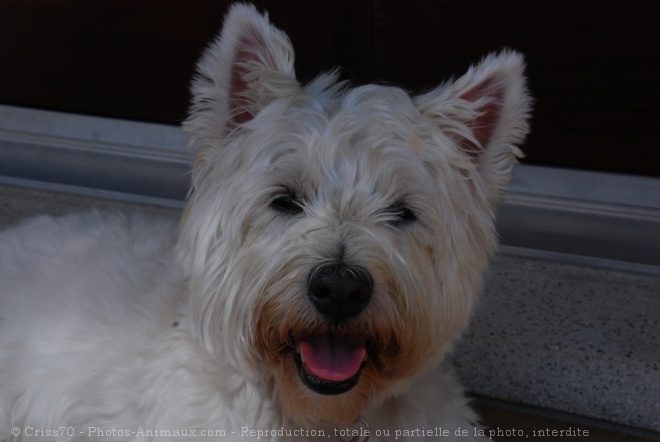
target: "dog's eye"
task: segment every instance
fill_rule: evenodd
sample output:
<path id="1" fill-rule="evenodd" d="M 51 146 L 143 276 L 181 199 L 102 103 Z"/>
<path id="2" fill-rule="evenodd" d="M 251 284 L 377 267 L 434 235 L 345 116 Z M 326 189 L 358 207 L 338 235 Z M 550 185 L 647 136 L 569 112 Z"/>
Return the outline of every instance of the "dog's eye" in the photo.
<path id="1" fill-rule="evenodd" d="M 270 204 L 270 207 L 278 212 L 290 215 L 296 215 L 304 211 L 300 204 L 293 196 L 289 195 L 284 195 L 275 198 Z"/>
<path id="2" fill-rule="evenodd" d="M 389 224 L 393 226 L 397 227 L 409 224 L 417 221 L 417 216 L 414 211 L 402 202 L 397 202 L 391 206 L 387 209 L 387 213 L 389 217 Z"/>

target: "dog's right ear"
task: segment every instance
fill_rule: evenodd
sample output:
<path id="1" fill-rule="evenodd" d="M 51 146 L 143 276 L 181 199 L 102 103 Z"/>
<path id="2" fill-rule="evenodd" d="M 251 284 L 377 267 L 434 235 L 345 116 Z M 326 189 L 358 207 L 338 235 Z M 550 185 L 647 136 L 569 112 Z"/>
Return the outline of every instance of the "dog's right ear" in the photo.
<path id="1" fill-rule="evenodd" d="M 197 74 L 192 83 L 192 104 L 189 117 L 183 127 L 196 138 L 193 148 L 198 149 L 211 140 L 223 139 L 231 130 L 255 117 L 258 112 L 275 98 L 292 94 L 298 89 L 293 64 L 293 50 L 289 39 L 285 34 L 269 23 L 268 17 L 259 13 L 252 4 L 237 4 L 232 6 L 226 16 L 221 34 L 206 50 L 197 65 Z"/>
<path id="2" fill-rule="evenodd" d="M 434 122 L 446 135 L 456 143 L 457 150 L 470 160 L 478 173 L 478 181 L 485 186 L 476 186 L 494 207 L 509 181 L 516 158 L 523 155 L 518 147 L 524 140 L 528 132 L 532 100 L 529 94 L 524 73 L 525 65 L 522 55 L 508 49 L 498 54 L 490 54 L 455 81 L 451 81 L 425 94 L 415 98 L 415 102 L 424 115 Z"/>

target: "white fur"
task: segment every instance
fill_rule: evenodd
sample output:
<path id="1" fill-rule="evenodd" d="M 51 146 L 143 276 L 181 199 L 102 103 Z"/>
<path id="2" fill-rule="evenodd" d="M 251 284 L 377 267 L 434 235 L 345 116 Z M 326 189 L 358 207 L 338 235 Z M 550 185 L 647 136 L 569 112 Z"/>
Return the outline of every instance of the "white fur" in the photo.
<path id="1" fill-rule="evenodd" d="M 530 101 L 525 88 L 522 58 L 511 51 L 489 56 L 462 77 L 416 98 L 397 88 L 372 85 L 349 89 L 329 73 L 302 87 L 294 78 L 291 42 L 251 6 L 237 5 L 229 13 L 222 34 L 201 59 L 193 86 L 192 114 L 186 123 L 194 153 L 193 188 L 178 230 L 174 222 L 133 215 L 92 213 L 61 218 L 40 217 L 0 234 L 0 440 L 177 440 L 176 431 L 194 431 L 199 440 L 216 440 L 201 431 L 223 432 L 231 440 L 256 440 L 247 430 L 323 430 L 330 436 L 359 417 L 370 425 L 371 441 L 422 440 L 419 431 L 445 429 L 452 438 L 459 427 L 474 438 L 477 421 L 443 356 L 467 325 L 489 257 L 496 247 L 493 210 L 506 184 L 527 129 Z M 368 269 L 374 279 L 374 296 L 365 311 L 344 326 L 379 332 L 370 339 L 396 338 L 401 354 L 382 355 L 386 366 L 378 367 L 369 359 L 357 387 L 334 397 L 309 391 L 292 373 L 288 350 L 274 345 L 278 328 L 326 327 L 305 294 L 306 277 L 316 264 L 341 260 Z M 303 212 L 291 215 L 272 209 L 273 198 L 292 191 Z M 417 218 L 403 222 L 394 208 L 404 203 Z M 260 434 L 262 440 L 318 440 L 314 437 L 284 437 Z"/>

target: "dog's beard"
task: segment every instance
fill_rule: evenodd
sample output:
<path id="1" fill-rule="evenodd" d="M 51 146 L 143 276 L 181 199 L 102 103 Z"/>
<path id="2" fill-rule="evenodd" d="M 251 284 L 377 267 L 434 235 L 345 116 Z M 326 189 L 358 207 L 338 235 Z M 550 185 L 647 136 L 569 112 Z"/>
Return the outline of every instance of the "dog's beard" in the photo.
<path id="1" fill-rule="evenodd" d="M 426 339 L 429 333 L 414 333 L 413 328 L 399 312 L 400 307 L 391 305 L 392 299 L 400 299 L 400 295 L 388 293 L 385 286 L 378 288 L 384 292 L 374 294 L 374 301 L 359 315 L 337 324 L 320 315 L 309 301 L 301 283 L 293 278 L 284 291 L 273 293 L 266 292 L 264 298 L 268 300 L 258 308 L 255 331 L 256 347 L 266 371 L 274 380 L 275 393 L 285 420 L 301 424 L 332 425 L 348 425 L 356 420 L 364 408 L 374 401 L 379 401 L 405 383 L 432 360 L 430 348 L 435 348 L 441 340 Z"/>
<path id="2" fill-rule="evenodd" d="M 211 354 L 238 370 L 278 405 L 285 422 L 318 425 L 347 425 L 355 421 L 368 406 L 386 399 L 401 391 L 428 368 L 436 364 L 467 320 L 469 303 L 459 302 L 439 291 L 440 284 L 436 274 L 426 272 L 432 268 L 433 250 L 424 246 L 401 250 L 406 256 L 391 260 L 390 245 L 369 241 L 370 237 L 353 235 L 361 247 L 346 258 L 364 268 L 373 278 L 373 294 L 367 306 L 354 316 L 336 322 L 321 313 L 308 294 L 309 273 L 322 261 L 323 250 L 333 250 L 320 236 L 322 232 L 300 232 L 274 244 L 260 241 L 273 236 L 251 230 L 248 239 L 258 239 L 248 247 L 245 242 L 230 267 L 221 271 L 207 268 L 194 279 L 205 292 L 198 293 L 192 306 L 199 337 Z M 443 284 L 444 288 L 451 290 L 450 284 Z"/>
<path id="3" fill-rule="evenodd" d="M 284 421 L 304 425 L 347 425 L 355 421 L 366 408 L 396 395 L 438 362 L 466 324 L 471 308 L 470 296 L 458 297 L 454 293 L 466 293 L 466 289 L 449 276 L 454 269 L 448 255 L 445 266 L 436 266 L 437 252 L 431 247 L 421 247 L 421 234 L 402 244 L 387 243 L 386 237 L 353 232 L 349 235 L 358 246 L 345 249 L 344 261 L 365 269 L 373 279 L 373 293 L 367 306 L 354 316 L 336 322 L 321 313 L 308 294 L 310 273 L 317 265 L 338 260 L 337 248 L 329 229 L 303 230 L 306 221 L 298 220 L 297 231 L 292 231 L 278 241 L 266 241 L 277 236 L 269 230 L 274 225 L 258 218 L 245 231 L 242 244 L 230 260 L 209 261 L 192 275 L 193 289 L 192 313 L 198 337 L 212 356 L 242 374 L 279 408 Z"/>

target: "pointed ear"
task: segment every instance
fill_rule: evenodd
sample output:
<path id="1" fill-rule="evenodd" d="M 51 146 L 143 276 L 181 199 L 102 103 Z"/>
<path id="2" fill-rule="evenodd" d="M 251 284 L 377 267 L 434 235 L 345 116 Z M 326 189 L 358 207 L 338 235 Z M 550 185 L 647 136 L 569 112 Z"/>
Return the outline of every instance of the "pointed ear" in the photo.
<path id="1" fill-rule="evenodd" d="M 197 73 L 192 84 L 192 104 L 189 117 L 184 126 L 193 136 L 201 139 L 208 138 L 223 138 L 232 129 L 252 119 L 268 104 L 277 97 L 293 93 L 298 89 L 293 64 L 294 55 L 291 43 L 287 36 L 269 23 L 267 16 L 260 14 L 251 4 L 237 4 L 232 6 L 225 18 L 221 34 L 206 50 L 197 65 Z"/>
<path id="2" fill-rule="evenodd" d="M 490 54 L 477 65 L 470 68 L 467 73 L 455 81 L 451 82 L 415 99 L 416 104 L 422 113 L 435 122 L 442 132 L 455 142 L 459 150 L 473 161 L 485 185 L 488 198 L 493 203 L 497 201 L 510 179 L 513 165 L 522 154 L 517 146 L 521 144 L 529 131 L 529 121 L 532 100 L 529 96 L 524 75 L 524 61 L 520 54 L 508 50 L 498 54 Z"/>

